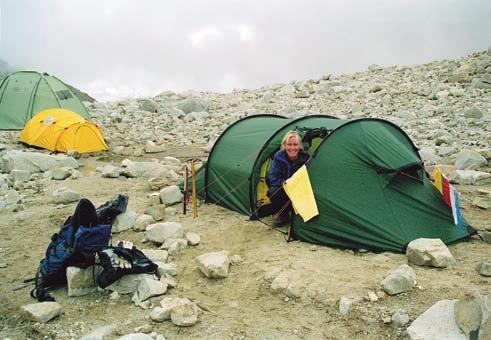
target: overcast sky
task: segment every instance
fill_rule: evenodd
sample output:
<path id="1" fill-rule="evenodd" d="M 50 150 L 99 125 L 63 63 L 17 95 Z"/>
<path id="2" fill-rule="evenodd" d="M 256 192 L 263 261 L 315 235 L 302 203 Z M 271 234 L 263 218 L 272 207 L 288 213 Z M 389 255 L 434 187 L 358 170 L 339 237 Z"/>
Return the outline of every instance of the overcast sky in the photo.
<path id="1" fill-rule="evenodd" d="M 106 100 L 129 96 L 154 95 L 164 90 L 183 91 L 188 89 L 227 92 L 235 88 L 255 88 L 276 83 L 319 78 L 324 75 L 360 71 L 374 63 L 385 66 L 423 63 L 435 60 L 456 58 L 487 49 L 491 44 L 491 0 L 242 0 L 164 0 L 0 0 L 0 58 L 14 66 L 48 72 L 77 87 L 100 100 Z"/>

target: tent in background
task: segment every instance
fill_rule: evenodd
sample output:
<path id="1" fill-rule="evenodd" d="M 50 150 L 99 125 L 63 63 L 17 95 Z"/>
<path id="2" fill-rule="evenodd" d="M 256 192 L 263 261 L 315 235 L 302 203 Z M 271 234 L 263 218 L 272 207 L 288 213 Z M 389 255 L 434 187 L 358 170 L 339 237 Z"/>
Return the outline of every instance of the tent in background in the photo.
<path id="1" fill-rule="evenodd" d="M 444 203 L 441 195 L 429 179 L 417 149 L 407 135 L 396 125 L 388 121 L 370 118 L 347 121 L 324 115 L 312 115 L 293 120 L 275 115 L 256 115 L 246 117 L 229 126 L 216 141 L 203 171 L 198 171 L 198 191 L 205 200 L 254 217 L 263 200 L 258 193 L 264 192 L 264 166 L 279 148 L 283 135 L 290 130 L 298 130 L 308 145 L 312 158 L 307 167 L 310 180 L 320 214 L 305 223 L 299 216 L 295 216 L 292 223 L 292 232 L 297 239 L 314 243 L 354 249 L 359 248 L 403 252 L 410 241 L 419 238 L 440 238 L 443 242 L 448 243 L 467 237 L 476 231 L 466 222 L 459 229 L 454 223 L 451 208 Z"/>
<path id="2" fill-rule="evenodd" d="M 67 86 L 59 79 L 46 73 L 40 73 L 36 71 L 18 71 L 7 76 L 0 81 L 0 130 L 19 130 L 23 128 L 28 120 L 40 111 L 51 108 L 63 108 L 73 111 L 85 118 L 90 119 L 88 113 L 85 107 Z"/>
<path id="3" fill-rule="evenodd" d="M 30 145 L 47 149 L 52 151 L 67 152 L 71 150 L 75 150 L 79 153 L 84 153 L 109 150 L 98 127 L 77 114 L 71 111 L 63 109 L 49 109 L 41 112 L 34 116 L 26 125 L 19 138 L 20 141 Z"/>

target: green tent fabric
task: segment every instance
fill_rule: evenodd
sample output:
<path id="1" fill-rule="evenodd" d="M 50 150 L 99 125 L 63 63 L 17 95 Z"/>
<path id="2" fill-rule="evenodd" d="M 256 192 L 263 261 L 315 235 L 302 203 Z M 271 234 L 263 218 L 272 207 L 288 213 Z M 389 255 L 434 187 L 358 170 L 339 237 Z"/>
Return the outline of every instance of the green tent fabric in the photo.
<path id="1" fill-rule="evenodd" d="M 35 114 L 46 109 L 53 108 L 63 108 L 75 112 L 85 118 L 90 119 L 88 113 L 85 107 L 67 86 L 59 79 L 46 73 L 40 73 L 36 71 L 18 71 L 7 76 L 0 81 L 0 129 L 5 130 L 21 130 L 25 125 Z"/>
<path id="2" fill-rule="evenodd" d="M 444 202 L 441 195 L 433 185 L 425 171 L 417 149 L 409 138 L 399 127 L 388 121 L 370 118 L 347 121 L 324 115 L 305 116 L 298 119 L 288 119 L 275 115 L 254 115 L 237 121 L 224 131 L 215 143 L 204 169 L 204 179 L 200 178 L 197 191 L 205 200 L 253 217 L 257 211 L 256 192 L 261 164 L 278 150 L 284 134 L 290 130 L 297 130 L 303 135 L 314 129 L 321 129 L 327 132 L 313 154 L 308 166 L 309 175 L 320 214 L 306 223 L 298 216 L 294 216 L 291 229 L 295 238 L 312 243 L 355 249 L 362 248 L 380 251 L 385 250 L 403 253 L 408 243 L 416 238 L 439 238 L 446 243 L 454 242 L 476 232 L 465 220 L 463 229 L 454 225 L 451 209 Z"/>

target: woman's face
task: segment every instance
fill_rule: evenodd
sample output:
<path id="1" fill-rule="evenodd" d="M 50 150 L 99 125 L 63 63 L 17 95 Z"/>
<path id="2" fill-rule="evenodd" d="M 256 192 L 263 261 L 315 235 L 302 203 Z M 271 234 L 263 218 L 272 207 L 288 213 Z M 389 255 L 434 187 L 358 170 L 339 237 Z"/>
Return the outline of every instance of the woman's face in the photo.
<path id="1" fill-rule="evenodd" d="M 298 140 L 296 136 L 290 136 L 286 141 L 285 146 L 285 150 L 289 159 L 293 160 L 297 159 L 300 149 L 300 145 Z"/>

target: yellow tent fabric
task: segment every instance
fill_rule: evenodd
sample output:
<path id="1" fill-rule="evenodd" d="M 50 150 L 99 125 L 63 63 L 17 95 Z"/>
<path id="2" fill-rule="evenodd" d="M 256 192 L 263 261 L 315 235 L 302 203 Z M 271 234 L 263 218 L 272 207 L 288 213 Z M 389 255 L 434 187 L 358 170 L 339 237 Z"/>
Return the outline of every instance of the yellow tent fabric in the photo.
<path id="1" fill-rule="evenodd" d="M 305 222 L 318 215 L 319 214 L 306 166 L 304 164 L 302 167 L 283 183 L 283 188 L 290 199 L 295 212 L 301 216 Z"/>
<path id="2" fill-rule="evenodd" d="M 107 150 L 108 149 L 101 132 L 98 127 L 74 112 L 66 109 L 55 108 L 45 110 L 40 112 L 34 116 L 28 121 L 20 135 L 19 140 L 27 144 L 47 149 L 53 151 L 67 152 L 73 150 L 79 153 L 86 153 Z"/>

